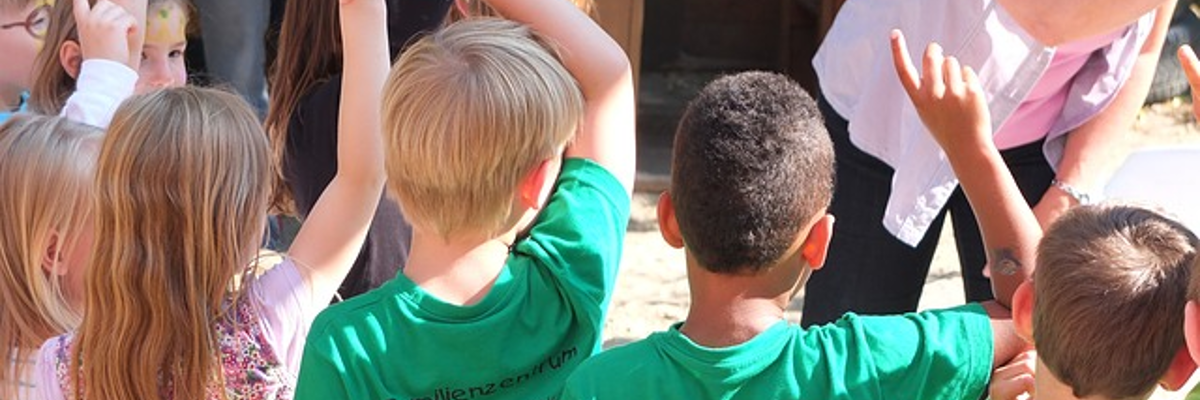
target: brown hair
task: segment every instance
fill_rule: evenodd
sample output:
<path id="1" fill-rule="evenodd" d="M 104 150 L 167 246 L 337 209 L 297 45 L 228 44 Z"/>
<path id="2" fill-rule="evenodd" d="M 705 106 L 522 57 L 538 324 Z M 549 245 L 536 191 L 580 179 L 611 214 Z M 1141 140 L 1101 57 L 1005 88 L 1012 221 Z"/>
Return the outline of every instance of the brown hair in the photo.
<path id="1" fill-rule="evenodd" d="M 45 115 L 59 115 L 68 98 L 75 90 L 76 78 L 71 76 L 63 66 L 63 61 L 60 56 L 60 47 L 67 41 L 79 42 L 77 26 L 73 13 L 73 0 L 56 0 L 50 14 L 50 21 L 42 48 L 36 57 L 34 66 L 35 78 L 30 92 L 29 107 L 31 111 Z M 147 7 L 168 1 L 177 3 L 187 14 L 188 25 L 186 29 L 188 35 L 193 35 L 196 24 L 195 9 L 189 0 L 150 0 Z M 96 0 L 89 0 L 90 4 L 95 4 Z M 147 21 L 139 21 L 144 26 Z"/>
<path id="2" fill-rule="evenodd" d="M 78 325 L 80 310 L 71 308 L 71 301 L 83 293 L 70 293 L 57 276 L 52 276 L 43 269 L 43 259 L 53 237 L 59 239 L 58 254 L 70 253 L 91 208 L 91 189 L 96 148 L 102 133 L 99 129 L 68 121 L 64 118 L 18 113 L 0 127 L 0 220 L 5 222 L 4 229 L 0 230 L 0 354 L 3 360 L 29 359 L 45 340 L 73 329 Z M 0 398 L 17 398 L 18 383 L 30 367 L 22 363 L 0 362 Z"/>
<path id="3" fill-rule="evenodd" d="M 271 166 L 268 144 L 256 115 L 240 96 L 211 89 L 185 87 L 156 91 L 129 99 L 118 108 L 101 148 L 96 175 L 95 228 L 97 232 L 93 262 L 86 275 L 85 313 L 75 341 L 71 376 L 83 376 L 82 383 L 74 388 L 76 398 L 111 399 L 157 399 L 168 384 L 178 400 L 204 398 L 207 385 L 219 384 L 222 377 L 212 323 L 230 316 L 228 311 L 241 299 L 240 289 L 233 289 L 235 280 L 246 277 L 252 270 L 255 251 L 262 236 L 267 207 Z"/>
<path id="4" fill-rule="evenodd" d="M 708 84 L 687 107 L 678 127 L 674 141 L 670 192 L 681 234 L 690 254 L 707 270 L 727 274 L 755 273 L 776 264 L 795 244 L 806 225 L 815 216 L 824 214 L 830 203 L 834 179 L 834 157 L 833 148 L 815 101 L 793 80 L 777 73 L 745 72 L 722 77 Z"/>
<path id="5" fill-rule="evenodd" d="M 1034 290 L 1033 333 L 1040 357 L 1050 371 L 1063 383 L 1071 386 L 1076 397 L 1099 396 L 1115 399 L 1145 398 L 1166 371 L 1176 353 L 1184 345 L 1182 319 L 1190 266 L 1198 245 L 1197 238 L 1178 222 L 1152 211 L 1131 206 L 1108 205 L 1078 207 L 1067 213 L 1048 229 L 1038 248 Z"/>
<path id="6" fill-rule="evenodd" d="M 290 121 L 302 98 L 311 90 L 342 71 L 342 46 L 338 8 L 338 2 L 322 0 L 291 0 L 286 2 L 284 17 L 280 30 L 278 54 L 269 68 L 270 85 L 269 94 L 271 100 L 265 121 L 265 129 L 270 139 L 275 165 L 283 166 Z M 272 208 L 280 212 L 295 213 L 291 189 L 279 168 L 273 181 Z"/>

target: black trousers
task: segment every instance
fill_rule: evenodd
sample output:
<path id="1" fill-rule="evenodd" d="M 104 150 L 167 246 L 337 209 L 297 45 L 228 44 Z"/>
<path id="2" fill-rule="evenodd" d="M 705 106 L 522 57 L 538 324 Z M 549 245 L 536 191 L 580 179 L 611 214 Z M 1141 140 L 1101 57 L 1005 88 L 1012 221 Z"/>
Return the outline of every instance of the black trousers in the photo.
<path id="1" fill-rule="evenodd" d="M 951 214 L 967 302 L 993 299 L 990 282 L 982 273 L 986 257 L 975 216 L 961 188 L 955 191 L 921 242 L 915 249 L 891 235 L 881 223 L 891 189 L 893 170 L 882 161 L 861 151 L 850 142 L 846 121 L 822 98 L 819 105 L 835 148 L 837 181 L 830 211 L 837 218 L 826 265 L 814 273 L 807 284 L 802 320 L 804 326 L 831 322 L 850 311 L 862 314 L 896 314 L 916 310 L 946 214 Z M 1037 203 L 1048 188 L 1055 172 L 1045 159 L 1042 150 L 1043 140 L 1033 143 L 1001 152 L 1025 199 L 1031 206 Z"/>

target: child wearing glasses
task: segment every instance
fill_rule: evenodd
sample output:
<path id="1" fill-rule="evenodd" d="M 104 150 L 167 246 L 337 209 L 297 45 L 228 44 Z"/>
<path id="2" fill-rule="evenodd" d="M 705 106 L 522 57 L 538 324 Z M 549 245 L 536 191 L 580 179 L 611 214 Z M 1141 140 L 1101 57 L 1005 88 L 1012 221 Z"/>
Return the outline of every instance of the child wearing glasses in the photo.
<path id="1" fill-rule="evenodd" d="M 48 22 L 49 7 L 40 0 L 0 0 L 0 53 L 5 55 L 5 62 L 0 63 L 0 123 L 5 122 L 13 112 L 24 111 L 29 90 L 32 80 L 32 68 L 41 40 L 45 33 Z"/>

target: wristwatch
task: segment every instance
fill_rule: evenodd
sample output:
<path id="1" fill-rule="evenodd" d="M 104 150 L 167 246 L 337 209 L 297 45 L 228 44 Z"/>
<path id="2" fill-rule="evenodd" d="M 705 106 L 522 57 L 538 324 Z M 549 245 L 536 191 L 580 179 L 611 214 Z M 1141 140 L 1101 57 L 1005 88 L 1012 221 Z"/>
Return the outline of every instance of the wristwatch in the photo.
<path id="1" fill-rule="evenodd" d="M 1095 203 L 1097 199 L 1093 195 L 1078 189 L 1071 185 L 1057 179 L 1053 179 L 1050 184 L 1072 197 L 1081 205 L 1090 205 Z"/>

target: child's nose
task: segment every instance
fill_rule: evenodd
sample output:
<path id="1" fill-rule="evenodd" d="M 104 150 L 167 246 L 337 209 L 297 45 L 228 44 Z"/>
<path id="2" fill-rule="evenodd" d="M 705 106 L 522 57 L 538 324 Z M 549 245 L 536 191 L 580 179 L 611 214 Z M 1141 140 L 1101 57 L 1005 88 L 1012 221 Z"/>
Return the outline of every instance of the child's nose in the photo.
<path id="1" fill-rule="evenodd" d="M 171 85 L 173 78 L 169 67 L 166 62 L 152 62 L 146 77 L 149 84 L 155 87 L 167 87 Z"/>

